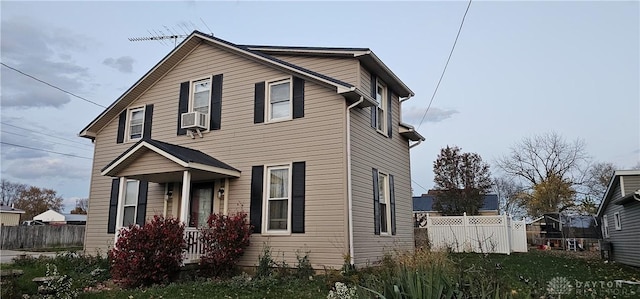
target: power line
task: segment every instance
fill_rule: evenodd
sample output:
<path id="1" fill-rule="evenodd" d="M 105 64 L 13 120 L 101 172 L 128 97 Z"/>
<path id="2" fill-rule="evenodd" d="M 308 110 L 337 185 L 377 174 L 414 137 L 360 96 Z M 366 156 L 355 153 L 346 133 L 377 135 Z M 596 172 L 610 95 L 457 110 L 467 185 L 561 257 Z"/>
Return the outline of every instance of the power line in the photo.
<path id="1" fill-rule="evenodd" d="M 431 106 L 440 85 L 445 74 L 446 70 L 451 58 L 453 53 L 459 37 L 466 17 L 470 7 L 472 0 L 469 0 L 469 2 L 463 17 L 455 39 L 447 60 L 437 84 L 435 89 L 431 97 L 430 101 L 426 110 L 418 126 L 417 127 L 418 130 L 425 119 L 425 118 Z"/>
<path id="2" fill-rule="evenodd" d="M 76 145 L 69 144 L 65 143 L 61 143 L 50 141 L 46 141 L 46 143 L 61 145 L 66 146 L 75 147 L 77 148 Z M 2 130 L 0 130 L 0 132 L 7 134 L 17 135 L 18 136 L 25 137 L 24 134 Z M 29 139 L 33 140 L 37 140 L 38 139 L 32 137 Z M 77 149 L 83 150 L 88 150 L 90 149 L 79 148 Z"/>
<path id="3" fill-rule="evenodd" d="M 85 159 L 92 160 L 92 158 L 80 156 L 75 155 L 71 154 L 64 153 L 53 151 L 42 149 L 36 148 L 20 145 L 0 141 L 0 144 L 3 144 L 11 146 L 29 149 L 33 150 L 46 152 L 56 154 L 72 157 Z"/>
<path id="4" fill-rule="evenodd" d="M 59 139 L 72 142 L 75 143 L 85 146 L 92 147 L 92 145 L 90 145 L 73 140 L 60 137 L 56 136 L 49 135 L 38 131 L 25 128 L 14 125 L 4 122 L 0 122 L 0 124 L 16 128 L 31 132 L 38 134 L 44 135 L 45 136 Z"/>
<path id="5" fill-rule="evenodd" d="M 420 187 L 424 190 L 428 192 L 428 188 L 427 190 L 426 188 L 422 186 L 414 180 L 412 178 L 411 180 L 412 182 L 416 184 L 416 185 Z"/>
<path id="6" fill-rule="evenodd" d="M 68 94 L 82 100 L 103 108 L 107 108 L 107 107 L 85 98 L 77 95 L 73 93 L 56 86 L 26 73 L 13 67 L 9 66 L 2 62 L 0 62 L 1 65 L 12 70 L 37 81 Z"/>

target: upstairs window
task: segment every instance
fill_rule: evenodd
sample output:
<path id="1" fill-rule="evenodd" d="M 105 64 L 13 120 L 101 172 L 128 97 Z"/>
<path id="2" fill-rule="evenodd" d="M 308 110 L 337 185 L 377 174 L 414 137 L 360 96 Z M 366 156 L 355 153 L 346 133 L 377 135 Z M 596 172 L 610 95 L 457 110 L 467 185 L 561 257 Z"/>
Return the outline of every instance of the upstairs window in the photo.
<path id="1" fill-rule="evenodd" d="M 608 219 L 607 215 L 604 215 L 602 219 L 602 229 L 603 237 L 605 238 L 609 238 L 609 230 Z"/>
<path id="2" fill-rule="evenodd" d="M 617 230 L 621 230 L 621 220 L 619 212 L 615 212 L 617 213 L 614 213 L 614 217 L 615 229 Z"/>
<path id="3" fill-rule="evenodd" d="M 128 127 L 127 125 L 128 131 L 128 140 L 134 140 L 139 139 L 143 136 L 144 118 L 145 107 L 136 107 L 138 108 L 133 108 L 129 110 L 128 117 Z"/>
<path id="4" fill-rule="evenodd" d="M 291 78 L 269 82 L 267 83 L 267 112 L 269 121 L 285 120 L 291 118 L 292 103 L 291 99 L 292 97 Z"/>
<path id="5" fill-rule="evenodd" d="M 376 80 L 376 88 L 375 97 L 377 105 L 375 118 L 376 120 L 376 129 L 381 133 L 385 135 L 387 134 L 387 112 L 386 114 L 387 106 L 387 91 L 386 87 L 380 80 Z"/>
<path id="6" fill-rule="evenodd" d="M 210 101 L 211 97 L 211 78 L 195 81 L 192 84 L 192 99 L 189 112 L 199 112 L 205 114 L 209 114 Z"/>

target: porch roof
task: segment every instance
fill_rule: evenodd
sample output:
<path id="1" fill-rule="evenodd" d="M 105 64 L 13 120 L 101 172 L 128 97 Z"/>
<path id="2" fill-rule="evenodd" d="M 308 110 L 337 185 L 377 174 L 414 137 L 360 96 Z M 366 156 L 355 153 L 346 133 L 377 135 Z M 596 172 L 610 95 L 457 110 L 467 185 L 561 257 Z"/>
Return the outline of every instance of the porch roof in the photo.
<path id="1" fill-rule="evenodd" d="M 214 178 L 222 178 L 239 177 L 241 172 L 237 169 L 217 159 L 197 150 L 152 139 L 142 139 L 133 145 L 119 156 L 105 166 L 101 171 L 102 175 L 115 177 L 122 176 L 150 181 L 159 183 L 180 180 L 184 170 L 191 170 L 195 178 L 209 179 Z M 161 160 L 143 169 L 126 171 L 135 163 L 142 161 L 145 156 L 150 154 L 156 156 Z"/>

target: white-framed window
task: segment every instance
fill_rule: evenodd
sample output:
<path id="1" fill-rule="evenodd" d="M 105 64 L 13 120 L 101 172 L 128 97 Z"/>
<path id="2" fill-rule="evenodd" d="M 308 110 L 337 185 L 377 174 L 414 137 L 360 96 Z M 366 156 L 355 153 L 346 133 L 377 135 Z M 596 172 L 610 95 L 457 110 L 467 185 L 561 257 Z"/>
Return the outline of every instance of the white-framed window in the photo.
<path id="1" fill-rule="evenodd" d="M 269 234 L 273 233 L 278 234 L 289 234 L 291 231 L 291 164 L 284 165 L 266 166 L 265 187 L 265 205 L 263 209 L 263 215 L 265 232 Z"/>
<path id="2" fill-rule="evenodd" d="M 377 79 L 375 83 L 376 85 L 376 101 L 377 105 L 376 110 L 376 128 L 381 134 L 387 135 L 387 105 L 388 107 L 387 99 L 388 101 L 387 93 L 387 89 L 383 82 Z"/>
<path id="3" fill-rule="evenodd" d="M 144 119 L 145 107 L 143 106 L 141 107 L 131 108 L 128 110 L 127 117 L 128 120 L 127 125 L 127 140 L 136 140 L 142 138 L 143 134 L 144 126 Z"/>
<path id="4" fill-rule="evenodd" d="M 291 78 L 286 78 L 267 82 L 266 87 L 266 91 L 267 121 L 275 121 L 292 119 L 292 82 Z"/>
<path id="5" fill-rule="evenodd" d="M 390 207 L 390 198 L 389 179 L 388 175 L 380 172 L 378 174 L 379 201 L 380 221 L 380 231 L 381 235 L 387 234 L 391 234 L 391 221 L 390 216 L 391 212 Z"/>
<path id="6" fill-rule="evenodd" d="M 608 219 L 607 215 L 604 215 L 602 219 L 602 229 L 603 237 L 605 238 L 609 238 L 609 234 Z"/>
<path id="7" fill-rule="evenodd" d="M 621 230 L 621 220 L 619 212 L 615 212 L 617 213 L 614 213 L 614 217 L 615 229 L 617 230 Z"/>
<path id="8" fill-rule="evenodd" d="M 138 202 L 139 186 L 139 181 L 135 180 L 127 179 L 125 183 L 124 198 L 122 208 L 122 221 L 121 225 L 124 227 L 127 227 L 132 224 L 136 224 L 137 206 Z"/>
<path id="9" fill-rule="evenodd" d="M 189 112 L 199 112 L 207 115 L 210 113 L 211 97 L 211 90 L 212 82 L 211 78 L 207 78 L 199 80 L 192 81 L 191 92 L 191 98 L 189 106 Z"/>

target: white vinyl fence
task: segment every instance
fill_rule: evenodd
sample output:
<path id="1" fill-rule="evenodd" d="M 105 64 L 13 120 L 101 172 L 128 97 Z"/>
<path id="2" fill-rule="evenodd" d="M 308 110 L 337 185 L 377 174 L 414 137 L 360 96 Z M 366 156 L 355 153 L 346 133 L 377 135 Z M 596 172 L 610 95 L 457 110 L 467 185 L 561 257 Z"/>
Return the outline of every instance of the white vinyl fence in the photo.
<path id="1" fill-rule="evenodd" d="M 430 244 L 432 249 L 439 250 L 449 249 L 455 252 L 502 253 L 509 254 L 512 252 L 527 252 L 526 231 L 526 226 L 524 221 L 515 221 L 509 218 L 505 215 L 493 216 L 467 216 L 466 213 L 462 216 L 427 216 L 426 223 L 421 223 L 420 227 L 427 229 Z"/>

